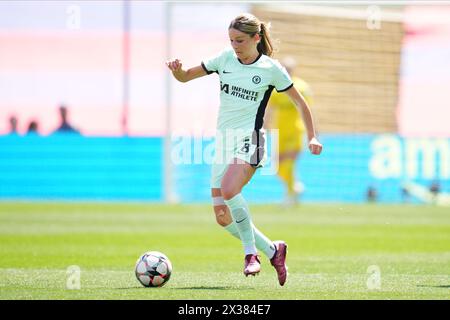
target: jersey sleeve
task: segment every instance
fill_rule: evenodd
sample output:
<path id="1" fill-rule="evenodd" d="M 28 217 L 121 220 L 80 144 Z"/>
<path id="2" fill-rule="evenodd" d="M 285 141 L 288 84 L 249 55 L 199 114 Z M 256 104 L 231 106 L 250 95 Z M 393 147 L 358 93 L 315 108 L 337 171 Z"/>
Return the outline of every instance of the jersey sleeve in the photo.
<path id="1" fill-rule="evenodd" d="M 216 72 L 217 74 L 223 62 L 226 58 L 228 51 L 229 50 L 225 50 L 223 51 L 217 55 L 209 58 L 202 61 L 201 64 L 203 68 L 207 74 L 210 74 Z"/>
<path id="2" fill-rule="evenodd" d="M 282 92 L 286 91 L 292 87 L 294 85 L 292 80 L 286 69 L 278 63 L 277 63 L 275 64 L 274 65 L 274 71 L 273 82 L 272 84 L 278 92 Z"/>

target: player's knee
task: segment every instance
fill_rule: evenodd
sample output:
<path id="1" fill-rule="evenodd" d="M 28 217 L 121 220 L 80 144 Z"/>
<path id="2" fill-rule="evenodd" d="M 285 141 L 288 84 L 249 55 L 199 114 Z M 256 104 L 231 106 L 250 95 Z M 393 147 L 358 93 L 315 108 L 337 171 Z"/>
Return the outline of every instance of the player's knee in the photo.
<path id="1" fill-rule="evenodd" d="M 213 193 L 213 207 L 217 223 L 222 226 L 226 226 L 232 222 L 232 219 L 227 206 L 224 201 L 224 198 L 216 192 L 217 193 Z"/>
<path id="2" fill-rule="evenodd" d="M 222 206 L 215 206 L 214 209 L 215 214 L 217 223 L 222 226 L 224 227 L 228 225 L 232 222 L 230 214 L 227 212 L 226 207 Z"/>

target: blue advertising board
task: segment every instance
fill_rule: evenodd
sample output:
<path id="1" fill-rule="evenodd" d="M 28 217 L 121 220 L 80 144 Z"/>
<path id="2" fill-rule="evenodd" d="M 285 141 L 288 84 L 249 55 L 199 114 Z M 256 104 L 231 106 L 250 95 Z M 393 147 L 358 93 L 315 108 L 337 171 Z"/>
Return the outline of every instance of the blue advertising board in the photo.
<path id="1" fill-rule="evenodd" d="M 34 136 L 0 136 L 0 199 L 154 201 L 164 201 L 164 175 L 163 138 L 147 138 L 122 137 L 118 138 L 97 138 L 66 135 L 44 137 Z M 431 185 L 438 185 L 441 192 L 445 194 L 450 192 L 450 139 L 407 139 L 394 135 L 340 135 L 321 135 L 324 150 L 319 157 L 304 151 L 297 160 L 296 177 L 306 186 L 300 201 L 309 202 L 337 202 L 360 203 L 367 201 L 367 193 L 369 189 L 375 190 L 377 202 L 385 203 L 418 202 L 422 200 L 413 194 L 406 194 L 404 188 L 406 182 L 429 190 Z M 186 138 L 173 138 L 172 159 L 174 195 L 181 202 L 210 202 L 210 166 L 214 152 L 214 139 Z M 282 202 L 285 192 L 284 187 L 277 175 L 276 153 L 272 139 L 268 139 L 269 144 L 268 153 L 269 157 L 266 167 L 258 170 L 243 192 L 250 202 L 259 203 Z"/>

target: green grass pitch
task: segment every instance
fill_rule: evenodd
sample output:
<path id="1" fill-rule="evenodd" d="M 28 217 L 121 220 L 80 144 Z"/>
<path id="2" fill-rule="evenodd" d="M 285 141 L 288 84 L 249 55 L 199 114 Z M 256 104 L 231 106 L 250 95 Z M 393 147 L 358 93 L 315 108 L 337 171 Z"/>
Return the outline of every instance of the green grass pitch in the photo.
<path id="1" fill-rule="evenodd" d="M 259 276 L 246 278 L 242 275 L 243 259 L 241 244 L 216 224 L 210 205 L 165 205 L 161 204 L 0 202 L 0 299 L 262 299 L 450 299 L 450 213 L 448 209 L 431 206 L 395 205 L 301 205 L 296 208 L 284 209 L 276 205 L 250 205 L 255 224 L 273 240 L 284 239 L 289 245 L 288 259 L 289 277 L 285 287 L 278 286 L 275 272 L 266 257 L 262 256 L 262 269 Z M 143 288 L 134 277 L 134 264 L 139 255 L 150 250 L 162 251 L 171 259 L 174 269 L 170 280 L 163 288 Z M 66 270 L 72 264 L 81 268 L 80 289 L 70 290 L 66 288 L 68 276 Z"/>

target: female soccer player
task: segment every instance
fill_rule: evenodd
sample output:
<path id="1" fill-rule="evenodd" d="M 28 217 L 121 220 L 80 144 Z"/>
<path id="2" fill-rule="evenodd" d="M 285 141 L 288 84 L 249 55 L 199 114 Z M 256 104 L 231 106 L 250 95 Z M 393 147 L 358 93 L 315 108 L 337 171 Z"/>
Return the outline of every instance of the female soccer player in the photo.
<path id="1" fill-rule="evenodd" d="M 177 81 L 186 82 L 215 72 L 220 76 L 221 100 L 218 119 L 214 162 L 212 167 L 211 193 L 217 222 L 233 235 L 241 240 L 244 248 L 244 276 L 254 275 L 260 272 L 260 263 L 257 248 L 269 258 L 277 273 L 279 284 L 284 286 L 287 276 L 286 258 L 287 244 L 283 241 L 271 241 L 254 226 L 247 203 L 241 193 L 242 189 L 251 179 L 257 168 L 262 167 L 266 158 L 264 132 L 262 128 L 265 109 L 271 93 L 274 88 L 279 92 L 285 92 L 302 112 L 308 134 L 309 148 L 312 154 L 321 154 L 322 146 L 316 137 L 311 111 L 304 99 L 294 87 L 289 75 L 279 62 L 271 58 L 273 49 L 267 25 L 251 14 L 241 14 L 230 23 L 228 31 L 232 49 L 226 49 L 215 57 L 203 61 L 200 65 L 184 70 L 179 59 L 165 62 Z"/>

